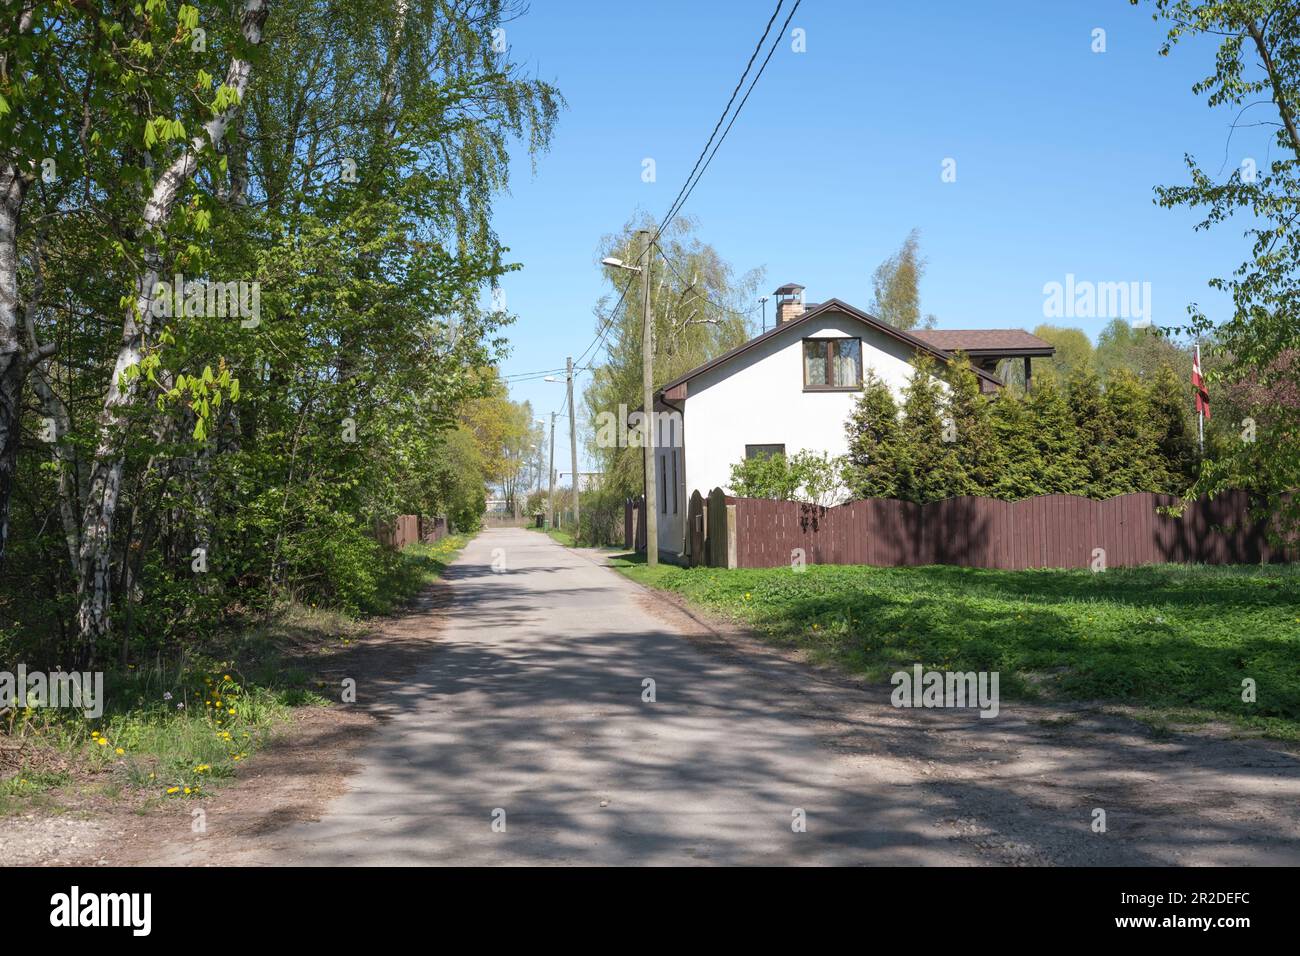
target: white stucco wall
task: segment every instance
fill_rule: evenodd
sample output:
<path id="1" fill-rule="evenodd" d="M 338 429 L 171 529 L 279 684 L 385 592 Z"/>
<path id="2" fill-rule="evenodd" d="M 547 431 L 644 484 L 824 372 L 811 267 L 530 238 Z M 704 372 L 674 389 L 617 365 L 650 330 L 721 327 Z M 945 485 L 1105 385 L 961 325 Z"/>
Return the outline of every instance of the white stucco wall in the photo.
<path id="1" fill-rule="evenodd" d="M 729 488 L 731 466 L 744 459 L 746 444 L 784 444 L 788 455 L 806 449 L 838 456 L 848 451 L 844 424 L 861 391 L 805 391 L 803 386 L 802 341 L 807 338 L 857 337 L 862 340 L 863 375 L 870 368 L 899 396 L 912 374 L 911 348 L 845 314 L 831 310 L 772 338 L 730 361 L 691 380 L 685 405 L 685 494 L 697 489 L 706 495 L 714 487 Z M 670 545 L 661 526 L 659 539 L 664 550 L 680 550 L 680 545 Z"/>

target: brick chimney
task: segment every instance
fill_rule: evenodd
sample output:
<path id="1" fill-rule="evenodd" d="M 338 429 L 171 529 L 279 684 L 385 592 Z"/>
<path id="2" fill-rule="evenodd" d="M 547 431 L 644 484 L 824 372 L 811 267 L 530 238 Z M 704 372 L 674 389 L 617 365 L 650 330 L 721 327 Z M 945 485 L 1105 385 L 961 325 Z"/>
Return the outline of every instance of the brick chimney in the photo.
<path id="1" fill-rule="evenodd" d="M 779 325 L 797 318 L 803 314 L 805 310 L 803 295 L 804 287 L 796 283 L 788 283 L 778 288 L 774 293 L 776 300 L 776 324 Z"/>

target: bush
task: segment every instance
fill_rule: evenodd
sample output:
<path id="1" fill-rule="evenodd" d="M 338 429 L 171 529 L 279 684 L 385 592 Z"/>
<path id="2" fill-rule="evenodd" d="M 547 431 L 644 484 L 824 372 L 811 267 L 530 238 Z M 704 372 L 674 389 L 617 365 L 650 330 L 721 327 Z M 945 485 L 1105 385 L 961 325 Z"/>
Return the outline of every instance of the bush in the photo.
<path id="1" fill-rule="evenodd" d="M 620 546 L 624 543 L 624 498 L 615 489 L 590 491 L 582 497 L 580 504 L 580 517 L 577 538 L 584 545 L 597 547 Z"/>
<path id="2" fill-rule="evenodd" d="M 830 457 L 825 451 L 819 454 L 808 450 L 802 450 L 787 458 L 784 454 L 758 455 L 744 460 L 731 467 L 731 486 L 734 494 L 743 497 L 768 498 L 783 500 L 797 500 L 825 506 L 838 502 L 845 492 L 843 459 Z"/>

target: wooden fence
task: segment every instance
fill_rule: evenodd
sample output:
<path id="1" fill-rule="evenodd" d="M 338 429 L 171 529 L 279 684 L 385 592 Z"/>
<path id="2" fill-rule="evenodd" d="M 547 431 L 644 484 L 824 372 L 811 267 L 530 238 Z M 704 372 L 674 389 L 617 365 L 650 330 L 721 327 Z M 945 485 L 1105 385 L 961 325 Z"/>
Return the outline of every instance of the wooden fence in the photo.
<path id="1" fill-rule="evenodd" d="M 1248 564 L 1296 560 L 1300 547 L 1279 548 L 1270 543 L 1267 525 L 1252 519 L 1249 494 L 1237 490 L 1190 503 L 1180 518 L 1163 515 L 1157 509 L 1178 503 L 1174 496 L 1138 492 L 1101 501 L 1070 495 L 1049 495 L 1013 502 L 980 497 L 960 497 L 922 505 L 894 499 L 867 499 L 829 508 L 787 501 L 727 497 L 717 488 L 706 499 L 697 492 L 690 499 L 683 550 L 688 563 L 727 567 L 778 567 L 801 560 L 810 564 L 857 564 L 881 566 L 944 564 L 1000 569 L 1116 567 L 1160 563 Z M 642 533 L 636 546 L 645 547 Z"/>
<path id="2" fill-rule="evenodd" d="M 645 512 L 645 501 L 643 497 L 625 499 L 624 528 L 624 546 L 630 550 L 640 551 L 645 550 L 646 544 Z"/>
<path id="3" fill-rule="evenodd" d="M 417 542 L 431 543 L 441 539 L 449 533 L 448 519 L 443 516 L 428 518 L 416 515 L 399 515 L 390 522 L 386 523 L 381 522 L 376 529 L 376 536 L 385 546 L 399 550 Z"/>

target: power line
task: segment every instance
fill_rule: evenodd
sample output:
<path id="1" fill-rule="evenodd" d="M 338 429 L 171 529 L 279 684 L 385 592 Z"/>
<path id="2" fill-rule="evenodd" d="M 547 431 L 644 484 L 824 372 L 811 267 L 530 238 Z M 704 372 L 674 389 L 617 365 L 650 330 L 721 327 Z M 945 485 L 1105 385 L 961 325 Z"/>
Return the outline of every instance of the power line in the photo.
<path id="1" fill-rule="evenodd" d="M 531 372 L 516 373 L 498 377 L 504 381 L 519 381 L 543 377 L 543 376 L 565 371 L 564 367 L 554 369 L 542 370 Z"/>
<path id="2" fill-rule="evenodd" d="M 689 188 L 685 188 L 685 196 L 675 206 L 660 227 L 656 236 L 663 231 L 689 199 L 695 187 L 702 178 L 725 139 L 771 59 L 780 41 L 780 35 L 769 50 L 767 55 L 728 124 L 693 183 L 689 183 Z M 803 0 L 796 0 L 781 28 L 780 34 L 784 37 L 785 31 Z"/>
<path id="3" fill-rule="evenodd" d="M 697 298 L 722 311 L 744 318 L 748 317 L 758 310 L 758 305 L 746 311 L 739 311 L 723 305 L 715 301 L 706 294 L 697 294 Z M 689 287 L 695 284 L 686 278 L 673 261 L 666 254 L 662 256 L 663 260 L 683 283 Z"/>
<path id="4" fill-rule="evenodd" d="M 775 41 L 715 146 L 714 141 L 758 55 L 771 32 L 771 28 L 785 1 L 779 0 L 729 99 L 676 198 L 650 240 L 650 256 L 658 238 L 684 206 L 732 127 L 775 51 L 780 39 Z M 613 308 L 592 341 L 583 351 L 575 362 L 575 368 L 594 349 L 598 349 L 610 329 L 632 283 L 629 278 Z M 782 35 L 803 0 L 796 0 L 780 31 Z M 726 308 L 713 303 L 718 308 Z"/>
<path id="5" fill-rule="evenodd" d="M 632 279 L 629 279 L 621 291 L 619 298 L 610 312 L 593 340 L 575 361 L 575 366 L 579 364 L 593 348 L 597 346 L 610 329 L 632 283 Z"/>
<path id="6" fill-rule="evenodd" d="M 779 13 L 784 1 L 779 0 L 759 40 L 750 56 L 744 71 L 738 81 L 729 99 L 699 155 L 691 171 L 664 218 L 663 225 L 657 230 L 654 238 L 657 239 L 680 208 L 679 204 L 699 166 L 728 114 L 756 58 L 768 36 L 772 25 Z"/>

